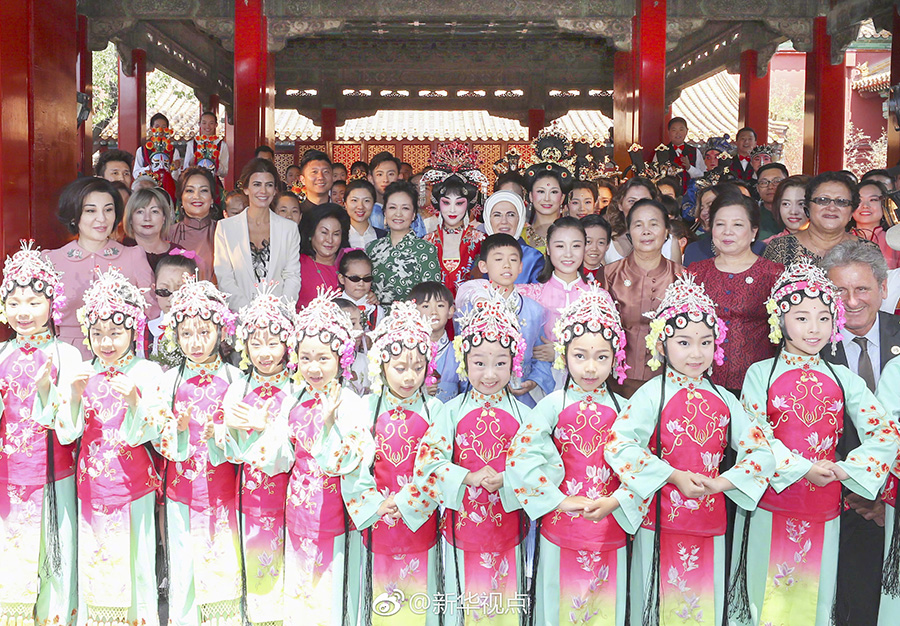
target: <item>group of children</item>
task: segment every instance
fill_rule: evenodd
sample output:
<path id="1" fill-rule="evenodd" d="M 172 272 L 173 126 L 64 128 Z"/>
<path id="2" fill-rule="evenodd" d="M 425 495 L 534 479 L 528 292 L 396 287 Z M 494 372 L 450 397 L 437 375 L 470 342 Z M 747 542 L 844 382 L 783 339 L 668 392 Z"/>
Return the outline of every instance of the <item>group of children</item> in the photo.
<path id="1" fill-rule="evenodd" d="M 618 625 L 706 623 L 828 625 L 834 597 L 842 487 L 872 500 L 887 486 L 889 537 L 882 621 L 900 604 L 896 571 L 900 540 L 893 509 L 900 361 L 887 364 L 876 394 L 847 369 L 821 360 L 818 353 L 841 332 L 844 307 L 827 277 L 813 265 L 792 265 L 778 278 L 767 306 L 778 357 L 754 364 L 747 373 L 741 401 L 708 380 L 715 363 L 721 364 L 726 330 L 704 288 L 686 274 L 670 285 L 652 318 L 646 342 L 652 367 L 663 368 L 627 402 L 607 389 L 608 378 L 626 379 L 625 332 L 611 296 L 596 284 L 554 291 L 555 285 L 571 283 L 572 245 L 555 242 L 584 239 L 584 228 L 576 218 L 562 218 L 545 233 L 557 281 L 515 287 L 523 264 L 522 246 L 514 234 L 500 232 L 484 238 L 476 264 L 485 278 L 461 284 L 456 296 L 441 282 L 420 283 L 385 313 L 367 301 L 373 265 L 360 251 L 345 254 L 340 271 L 345 292 L 323 291 L 300 312 L 265 286 L 236 316 L 227 306 L 227 294 L 187 273 L 162 301 L 167 310 L 156 339 L 178 357 L 167 371 L 143 358 L 147 322 L 144 295 L 114 268 L 95 277 L 78 315 L 92 361 L 55 337 L 54 317 L 64 297 L 60 273 L 29 244 L 6 261 L 0 292 L 3 314 L 15 336 L 0 347 L 0 531 L 7 565 L 0 574 L 0 622 L 20 624 L 158 624 L 157 531 L 165 547 L 169 622 L 180 625 L 301 624 L 585 623 Z M 839 461 L 835 450 L 845 428 L 855 428 L 862 444 Z M 240 357 L 240 370 L 222 358 L 229 344 Z M 725 542 L 729 523 L 735 524 L 733 546 Z M 737 505 L 730 521 L 725 496 Z"/>

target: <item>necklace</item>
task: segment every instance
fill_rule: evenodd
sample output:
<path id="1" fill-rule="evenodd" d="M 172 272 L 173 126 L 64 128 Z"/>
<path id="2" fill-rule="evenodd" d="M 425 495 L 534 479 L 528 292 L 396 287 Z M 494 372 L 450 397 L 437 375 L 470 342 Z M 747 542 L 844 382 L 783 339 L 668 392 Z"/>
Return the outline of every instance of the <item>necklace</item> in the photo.
<path id="1" fill-rule="evenodd" d="M 450 235 L 454 235 L 461 234 L 464 230 L 466 226 L 462 225 L 456 228 L 452 228 L 442 227 L 445 234 Z"/>

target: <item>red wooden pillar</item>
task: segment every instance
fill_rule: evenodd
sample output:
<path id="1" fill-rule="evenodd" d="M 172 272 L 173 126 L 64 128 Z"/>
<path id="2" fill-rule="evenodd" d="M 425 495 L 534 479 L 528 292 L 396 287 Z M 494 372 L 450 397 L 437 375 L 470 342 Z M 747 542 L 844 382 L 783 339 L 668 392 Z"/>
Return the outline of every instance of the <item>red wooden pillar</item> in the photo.
<path id="1" fill-rule="evenodd" d="M 131 54 L 131 59 L 119 59 L 118 98 L 118 147 L 135 155 L 140 145 L 145 132 L 146 124 L 146 51 L 138 49 L 134 49 Z"/>
<path id="2" fill-rule="evenodd" d="M 88 45 L 88 18 L 83 15 L 77 15 L 77 91 L 87 94 L 90 99 L 92 93 L 92 53 Z M 90 113 L 87 118 L 77 129 L 78 146 L 79 150 L 78 159 L 78 169 L 83 174 L 88 175 L 93 173 L 92 155 L 93 151 L 93 122 L 92 117 Z"/>
<path id="3" fill-rule="evenodd" d="M 336 108 L 330 107 L 326 107 L 321 109 L 321 138 L 323 142 L 331 142 L 336 140 L 336 131 L 337 113 Z"/>
<path id="4" fill-rule="evenodd" d="M 764 76 L 759 76 L 757 71 L 758 61 L 758 52 L 754 50 L 746 50 L 741 53 L 740 62 L 740 84 L 739 107 L 739 127 L 750 127 L 756 131 L 758 144 L 768 143 L 769 100 L 770 74 L 767 70 Z"/>
<path id="5" fill-rule="evenodd" d="M 613 101 L 613 119 L 614 159 L 622 171 L 631 162 L 627 151 L 634 141 L 633 116 L 634 99 L 633 88 L 633 69 L 632 65 L 633 55 L 631 51 L 616 51 L 614 58 Z"/>
<path id="6" fill-rule="evenodd" d="M 898 7 L 895 6 L 893 12 L 893 25 L 892 30 L 893 34 L 891 52 L 891 85 L 896 85 L 900 80 L 900 13 L 898 13 Z M 887 123 L 888 151 L 887 152 L 887 167 L 891 167 L 900 164 L 900 131 L 897 131 L 895 125 L 898 120 L 895 120 L 893 116 L 889 116 Z"/>
<path id="7" fill-rule="evenodd" d="M 234 103 L 234 133 L 233 170 L 239 172 L 252 157 L 256 147 L 262 143 L 266 143 L 267 107 L 269 99 L 267 89 L 269 74 L 269 55 L 267 49 L 267 24 L 263 9 L 264 0 L 235 0 Z"/>
<path id="8" fill-rule="evenodd" d="M 844 63 L 831 64 L 831 39 L 827 32 L 827 17 L 818 17 L 814 19 L 813 38 L 813 48 L 806 58 L 806 83 L 804 129 L 804 173 L 811 175 L 826 171 L 844 169 L 844 138 L 846 99 L 846 83 Z"/>
<path id="9" fill-rule="evenodd" d="M 0 259 L 20 248 L 18 240 L 32 238 L 43 248 L 50 249 L 61 246 L 67 237 L 55 217 L 60 188 L 76 177 L 79 154 L 74 96 L 76 89 L 76 4 L 68 0 L 18 0 L 14 2 L 0 2 L 0 208 Z"/>
<path id="10" fill-rule="evenodd" d="M 529 140 L 534 140 L 539 134 L 545 126 L 546 115 L 544 109 L 528 109 L 528 124 Z"/>
<path id="11" fill-rule="evenodd" d="M 656 147 L 664 141 L 666 47 L 666 0 L 636 0 L 636 16 L 633 35 L 635 108 L 637 141 L 644 147 L 645 158 L 651 158 Z"/>

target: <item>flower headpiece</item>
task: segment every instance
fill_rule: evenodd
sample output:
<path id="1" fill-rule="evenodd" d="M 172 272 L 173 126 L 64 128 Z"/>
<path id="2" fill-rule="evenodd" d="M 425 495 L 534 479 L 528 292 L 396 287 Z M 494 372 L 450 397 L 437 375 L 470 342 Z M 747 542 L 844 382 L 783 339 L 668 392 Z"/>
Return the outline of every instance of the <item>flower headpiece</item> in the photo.
<path id="1" fill-rule="evenodd" d="M 833 353 L 835 353 L 837 344 L 842 339 L 841 332 L 846 322 L 843 302 L 836 292 L 836 288 L 821 268 L 808 262 L 798 262 L 787 267 L 774 283 L 770 297 L 766 302 L 766 309 L 769 314 L 768 320 L 770 328 L 769 338 L 772 343 L 780 343 L 783 337 L 780 319 L 794 306 L 800 304 L 804 297 L 820 299 L 829 309 L 833 318 L 831 339 Z"/>
<path id="2" fill-rule="evenodd" d="M 281 296 L 277 296 L 273 293 L 274 283 L 268 283 L 262 282 L 257 288 L 257 293 L 248 305 L 241 307 L 238 313 L 238 325 L 236 331 L 236 342 L 235 349 L 241 353 L 242 358 L 240 364 L 241 370 L 250 365 L 250 360 L 246 345 L 252 333 L 258 330 L 267 330 L 273 335 L 278 336 L 280 340 L 287 345 L 291 336 L 294 332 L 294 316 L 293 307 Z M 288 364 L 292 368 L 294 364 Z"/>
<path id="3" fill-rule="evenodd" d="M 6 260 L 4 266 L 2 284 L 0 284 L 0 305 L 4 304 L 12 291 L 18 287 L 30 287 L 34 292 L 42 294 L 51 301 L 51 316 L 54 322 L 59 324 L 62 317 L 62 309 L 66 303 L 62 281 L 62 275 L 46 257 L 42 256 L 39 248 L 33 248 L 34 240 L 20 240 L 21 249 Z M 4 310 L 0 310 L 0 322 L 5 323 L 6 319 Z"/>
<path id="4" fill-rule="evenodd" d="M 563 193 L 568 193 L 573 181 L 572 171 L 576 158 L 573 152 L 572 143 L 557 124 L 553 124 L 549 128 L 542 130 L 533 142 L 534 154 L 533 163 L 525 172 L 526 185 L 530 189 L 536 179 L 537 175 L 543 171 L 550 171 L 556 174 L 560 179 Z"/>
<path id="5" fill-rule="evenodd" d="M 173 347 L 177 345 L 175 332 L 178 325 L 190 317 L 199 317 L 204 320 L 209 320 L 223 329 L 225 336 L 234 336 L 237 316 L 227 307 L 226 300 L 228 295 L 220 291 L 210 281 L 198 280 L 194 275 L 186 275 L 184 284 L 172 295 L 169 313 L 164 316 L 165 335 L 167 340 Z"/>
<path id="6" fill-rule="evenodd" d="M 619 313 L 609 293 L 594 283 L 591 283 L 586 290 L 582 291 L 576 300 L 562 309 L 553 330 L 556 340 L 554 344 L 556 355 L 554 367 L 561 370 L 565 368 L 565 353 L 569 343 L 575 338 L 587 332 L 600 333 L 604 339 L 610 341 L 615 353 L 615 373 L 618 383 L 622 384 L 626 377 L 625 349 L 626 338 Z"/>
<path id="7" fill-rule="evenodd" d="M 484 297 L 473 302 L 472 307 L 461 316 L 459 322 L 460 330 L 453 342 L 455 354 L 458 364 L 457 372 L 461 378 L 466 378 L 465 356 L 470 350 L 485 341 L 497 342 L 504 348 L 509 348 L 513 356 L 512 370 L 517 377 L 523 377 L 522 363 L 527 346 L 520 329 L 519 319 L 506 300 L 497 291 L 492 289 Z"/>
<path id="8" fill-rule="evenodd" d="M 433 373 L 438 348 L 436 343 L 431 340 L 432 325 L 417 308 L 415 302 L 407 301 L 399 301 L 392 304 L 390 314 L 380 321 L 376 328 L 367 334 L 374 342 L 368 353 L 371 388 L 374 394 L 381 393 L 382 381 L 381 365 L 400 354 L 403 349 L 416 350 L 428 358 L 426 374 L 426 386 L 434 383 Z"/>
<path id="9" fill-rule="evenodd" d="M 89 335 L 90 327 L 100 321 L 110 319 L 116 324 L 134 331 L 134 336 L 139 352 L 145 349 L 145 331 L 147 319 L 144 310 L 149 306 L 143 294 L 144 290 L 134 286 L 118 269 L 110 267 L 105 273 L 96 268 L 96 277 L 83 295 L 84 306 L 78 310 L 76 315 L 85 337 L 85 344 L 90 348 Z"/>
<path id="10" fill-rule="evenodd" d="M 291 344 L 296 347 L 305 337 L 316 337 L 324 344 L 329 346 L 338 355 L 344 377 L 349 378 L 351 367 L 355 359 L 355 343 L 359 333 L 353 329 L 353 323 L 349 315 L 333 301 L 340 296 L 340 292 L 320 286 L 316 297 L 294 317 L 294 332 L 291 338 Z M 292 354 L 292 360 L 297 355 Z"/>
<path id="11" fill-rule="evenodd" d="M 722 365 L 724 361 L 724 351 L 722 347 L 725 340 L 727 329 L 725 324 L 716 314 L 714 301 L 706 294 L 703 284 L 696 283 L 694 275 L 685 271 L 681 276 L 668 286 L 662 301 L 656 311 L 643 314 L 653 320 L 650 324 L 650 331 L 646 338 L 646 345 L 651 355 L 648 365 L 655 371 L 661 364 L 656 344 L 674 335 L 676 329 L 684 328 L 688 322 L 703 322 L 714 331 L 716 348 L 714 358 L 716 365 Z"/>
<path id="12" fill-rule="evenodd" d="M 439 144 L 438 149 L 432 152 L 430 163 L 433 168 L 425 173 L 421 178 L 419 184 L 420 197 L 425 197 L 427 185 L 432 183 L 432 196 L 435 203 L 440 196 L 444 195 L 443 190 L 447 182 L 454 177 L 462 182 L 464 187 L 464 195 L 470 204 L 476 200 L 478 190 L 483 196 L 487 194 L 490 183 L 488 179 L 479 168 L 482 163 L 477 151 L 468 144 L 458 141 Z"/>

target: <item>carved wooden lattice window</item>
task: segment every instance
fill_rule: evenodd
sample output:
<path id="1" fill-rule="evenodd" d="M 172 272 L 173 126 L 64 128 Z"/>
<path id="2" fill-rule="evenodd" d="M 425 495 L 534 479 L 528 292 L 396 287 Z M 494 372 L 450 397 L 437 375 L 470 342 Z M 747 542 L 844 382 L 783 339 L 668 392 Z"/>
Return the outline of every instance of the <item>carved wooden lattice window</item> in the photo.
<path id="1" fill-rule="evenodd" d="M 409 163 L 412 167 L 414 173 L 420 173 L 429 163 L 432 148 L 430 144 L 404 144 L 402 147 L 402 161 Z"/>
<path id="2" fill-rule="evenodd" d="M 397 146 L 394 144 L 367 144 L 367 156 L 366 161 L 369 162 L 377 154 L 381 152 L 386 151 L 395 156 L 397 155 Z"/>

